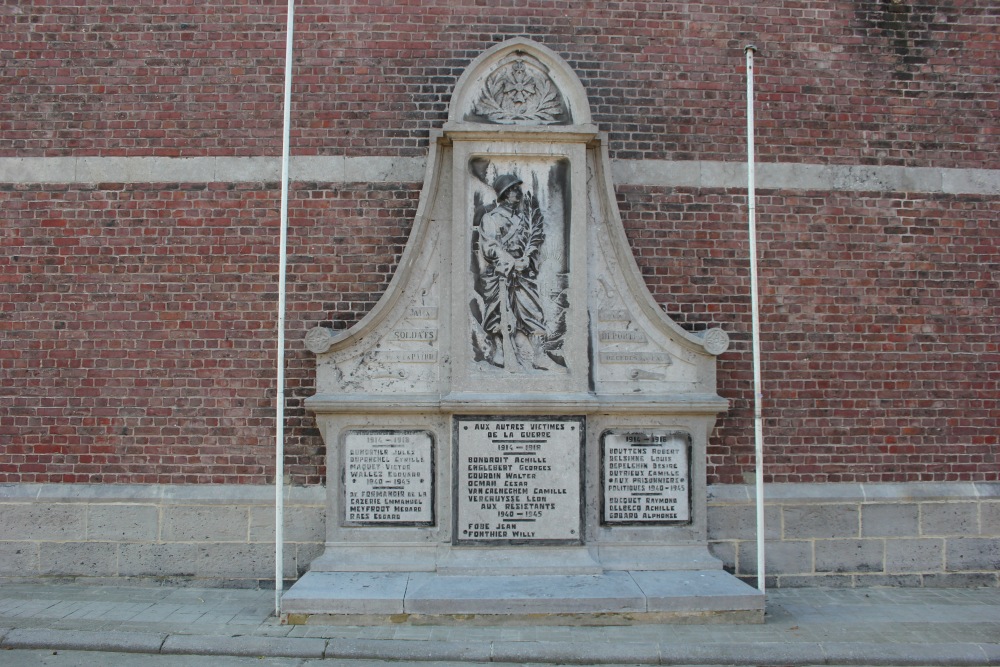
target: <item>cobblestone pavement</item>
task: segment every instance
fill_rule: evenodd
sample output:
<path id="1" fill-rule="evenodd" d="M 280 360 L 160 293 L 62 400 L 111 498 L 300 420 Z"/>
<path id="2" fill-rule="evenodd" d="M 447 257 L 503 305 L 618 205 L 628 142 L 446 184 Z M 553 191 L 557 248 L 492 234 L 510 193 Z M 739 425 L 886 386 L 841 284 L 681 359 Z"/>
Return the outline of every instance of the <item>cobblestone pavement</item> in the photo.
<path id="1" fill-rule="evenodd" d="M 373 626 L 282 625 L 273 614 L 274 591 L 159 587 L 105 586 L 57 583 L 53 584 L 7 584 L 0 588 L 0 647 L 26 656 L 29 649 L 77 650 L 179 655 L 258 656 L 315 660 L 325 658 L 368 660 L 605 664 L 744 664 L 793 665 L 821 664 L 978 665 L 1000 664 L 1000 592 L 996 589 L 923 589 L 883 588 L 855 589 L 775 589 L 768 592 L 766 622 L 762 625 L 644 625 L 597 627 L 525 625 L 493 626 L 388 624 Z"/>

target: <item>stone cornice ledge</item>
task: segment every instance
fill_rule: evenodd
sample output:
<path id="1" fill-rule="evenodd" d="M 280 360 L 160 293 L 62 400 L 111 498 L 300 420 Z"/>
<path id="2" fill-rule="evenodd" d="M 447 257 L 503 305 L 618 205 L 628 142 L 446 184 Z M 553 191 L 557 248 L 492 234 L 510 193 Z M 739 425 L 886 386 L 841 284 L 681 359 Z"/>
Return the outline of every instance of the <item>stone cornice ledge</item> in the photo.
<path id="1" fill-rule="evenodd" d="M 364 397 L 321 394 L 306 399 L 304 407 L 318 414 L 365 412 L 406 414 L 434 412 L 464 414 L 558 414 L 562 415 L 585 414 L 655 414 L 668 415 L 717 414 L 728 409 L 728 400 L 714 394 L 623 396 L 580 394 L 538 394 L 514 396 L 479 393 L 453 393 L 443 397 L 432 395 L 381 395 Z"/>
<path id="2" fill-rule="evenodd" d="M 275 495 L 273 485 L 217 484 L 113 484 L 7 483 L 0 485 L 0 503 L 5 501 L 22 502 L 71 502 L 86 501 L 96 503 L 150 503 L 168 505 L 253 505 L 273 506 Z M 293 504 L 314 505 L 325 505 L 325 486 L 285 486 L 285 500 Z"/>
<path id="3" fill-rule="evenodd" d="M 141 157 L 0 157 L 0 183 L 17 184 L 170 183 L 222 183 L 277 182 L 280 177 L 280 158 L 271 156 Z M 807 163 L 759 163 L 757 167 L 758 188 L 779 190 L 901 192 L 985 195 L 1000 195 L 1000 169 L 811 164 Z M 734 161 L 611 160 L 614 181 L 617 185 L 741 189 L 746 187 L 746 164 Z M 423 180 L 426 157 L 360 156 L 331 155 L 327 156 L 296 156 L 291 159 L 291 180 L 297 181 L 368 183 L 373 182 L 411 183 Z"/>
<path id="4" fill-rule="evenodd" d="M 590 124 L 575 126 L 558 126 L 536 127 L 484 125 L 465 123 L 446 123 L 442 131 L 432 132 L 432 137 L 441 143 L 450 143 L 455 140 L 476 141 L 488 141 L 564 142 L 591 142 L 599 135 L 598 126 Z"/>
<path id="5" fill-rule="evenodd" d="M 0 502 L 49 502 L 150 503 L 170 505 L 224 505 L 243 504 L 267 506 L 274 503 L 274 487 L 270 485 L 164 484 L 114 484 L 0 483 Z M 908 501 L 1000 500 L 1000 482 L 969 482 L 959 483 L 910 482 L 865 484 L 847 483 L 801 483 L 769 484 L 765 486 L 765 504 L 779 504 Z M 708 486 L 708 502 L 713 505 L 744 505 L 754 503 L 754 487 L 750 485 L 733 485 L 717 484 Z M 285 486 L 286 499 L 295 504 L 312 505 L 325 505 L 326 486 Z"/>
<path id="6" fill-rule="evenodd" d="M 903 483 L 783 483 L 765 484 L 764 490 L 765 504 L 814 503 L 909 501 L 992 499 L 1000 498 L 1000 482 L 907 482 Z M 713 505 L 754 503 L 755 489 L 754 485 L 709 485 L 708 490 L 708 502 Z"/>

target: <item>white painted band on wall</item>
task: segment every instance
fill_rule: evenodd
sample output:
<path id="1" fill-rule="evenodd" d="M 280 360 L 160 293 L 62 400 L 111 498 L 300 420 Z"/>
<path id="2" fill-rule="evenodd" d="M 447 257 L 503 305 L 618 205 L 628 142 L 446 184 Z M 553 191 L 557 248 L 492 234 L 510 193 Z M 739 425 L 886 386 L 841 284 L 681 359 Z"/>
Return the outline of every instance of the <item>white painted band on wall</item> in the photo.
<path id="1" fill-rule="evenodd" d="M 278 157 L 204 157 L 182 158 L 154 157 L 0 157 L 0 183 L 20 185 L 115 183 L 278 183 L 282 164 Z M 757 163 L 755 184 L 762 190 L 906 192 L 933 194 L 977 195 L 1000 195 L 1000 169 L 987 169 L 810 164 L 796 163 Z M 746 184 L 745 162 L 641 160 L 614 160 L 612 164 L 614 181 L 619 185 L 724 189 L 744 189 Z M 350 183 L 421 182 L 424 174 L 425 158 L 320 156 L 300 156 L 292 158 L 290 167 L 291 179 L 297 182 Z"/>

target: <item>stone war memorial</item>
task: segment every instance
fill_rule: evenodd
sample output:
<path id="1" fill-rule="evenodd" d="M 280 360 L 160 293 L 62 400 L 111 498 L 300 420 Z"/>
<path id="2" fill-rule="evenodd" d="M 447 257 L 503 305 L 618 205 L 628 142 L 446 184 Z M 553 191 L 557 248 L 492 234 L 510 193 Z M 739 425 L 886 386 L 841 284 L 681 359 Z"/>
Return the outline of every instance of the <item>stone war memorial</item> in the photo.
<path id="1" fill-rule="evenodd" d="M 292 623 L 325 616 L 378 617 L 403 614 L 422 617 L 549 615 L 553 618 L 618 617 L 629 620 L 691 619 L 763 622 L 763 594 L 728 573 L 707 548 L 706 445 L 717 416 L 729 407 L 716 391 L 716 357 L 728 349 L 729 335 L 718 327 L 694 335 L 674 323 L 649 295 L 626 240 L 611 180 L 606 138 L 593 122 L 586 92 L 576 74 L 556 52 L 520 37 L 491 48 L 471 63 L 454 88 L 447 123 L 433 131 L 424 184 L 408 243 L 388 290 L 367 317 L 343 332 L 316 326 L 305 338 L 316 358 L 316 393 L 305 402 L 317 419 L 327 451 L 326 544 L 322 553 L 283 598 L 283 610 Z"/>
<path id="2" fill-rule="evenodd" d="M 953 3 L 753 1 L 610 3 L 350 0 L 299 2 L 290 26 L 286 2 L 56 3 L 8 2 L 0 12 L 0 246 L 0 581 L 270 589 L 291 623 L 414 622 L 503 615 L 516 622 L 761 621 L 761 588 L 968 588 L 1000 586 L 1000 187 L 998 2 Z M 754 137 L 755 197 L 750 197 L 750 136 Z"/>

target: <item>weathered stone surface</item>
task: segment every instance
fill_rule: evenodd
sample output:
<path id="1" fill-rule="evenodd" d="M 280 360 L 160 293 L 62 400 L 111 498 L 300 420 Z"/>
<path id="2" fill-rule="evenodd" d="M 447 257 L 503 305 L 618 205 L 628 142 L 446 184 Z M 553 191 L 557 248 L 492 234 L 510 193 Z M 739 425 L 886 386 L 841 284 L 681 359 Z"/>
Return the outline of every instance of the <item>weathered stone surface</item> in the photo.
<path id="1" fill-rule="evenodd" d="M 963 503 L 921 503 L 921 534 L 926 536 L 979 535 L 978 508 L 977 503 L 965 502 Z"/>
<path id="2" fill-rule="evenodd" d="M 466 576 L 434 576 L 421 573 L 412 575 L 406 595 L 405 609 L 408 613 L 427 614 L 496 614 L 639 612 L 646 611 L 646 601 L 641 590 L 626 572 L 610 572 L 603 575 L 556 575 L 472 577 Z"/>
<path id="3" fill-rule="evenodd" d="M 303 542 L 310 543 L 323 542 L 325 537 L 326 515 L 326 507 L 316 506 L 286 505 L 285 514 L 284 539 L 285 543 L 298 543 Z M 252 507 L 250 511 L 250 525 L 249 542 L 274 542 L 275 536 L 275 512 L 273 507 Z"/>
<path id="4" fill-rule="evenodd" d="M 955 572 L 975 570 L 982 570 L 994 572 L 1000 570 L 1000 540 L 984 538 L 955 538 L 946 540 L 946 571 Z"/>
<path id="5" fill-rule="evenodd" d="M 822 484 L 800 483 L 785 483 L 773 485 L 767 485 L 765 492 L 766 503 L 802 505 L 808 503 L 835 504 L 856 504 L 862 502 L 865 497 L 864 485 L 855 483 L 828 483 Z M 755 495 L 754 489 L 750 487 L 751 496 Z"/>
<path id="6" fill-rule="evenodd" d="M 1000 536 L 1000 502 L 983 502 L 980 507 L 981 525 L 981 534 L 985 536 Z"/>
<path id="7" fill-rule="evenodd" d="M 164 576 L 169 575 L 239 579 L 254 578 L 274 578 L 274 553 L 272 544 L 231 544 L 170 543 L 166 544 L 122 544 L 119 568 L 122 576 Z M 285 558 L 285 574 L 290 577 L 295 571 L 294 559 Z"/>
<path id="8" fill-rule="evenodd" d="M 300 543 L 293 545 L 286 546 L 285 558 L 286 560 L 286 574 L 291 565 L 290 561 L 294 560 L 294 573 L 289 576 L 300 577 L 308 571 L 310 563 L 323 554 L 324 550 L 324 544 L 321 542 L 317 543 Z M 293 559 L 289 557 L 289 546 L 294 547 Z"/>
<path id="9" fill-rule="evenodd" d="M 917 536 L 919 528 L 919 505 L 912 503 L 902 504 L 866 504 L 861 506 L 862 517 L 862 537 L 901 536 Z"/>
<path id="10" fill-rule="evenodd" d="M 894 644 L 878 642 L 826 642 L 823 646 L 826 661 L 821 664 L 846 665 L 975 665 L 982 659 L 983 654 L 977 647 L 953 644 L 907 643 Z"/>
<path id="11" fill-rule="evenodd" d="M 8 539 L 19 540 L 54 540 L 63 541 L 82 540 L 86 538 L 86 524 L 85 507 L 63 503 L 12 503 L 3 505 L 3 510 L 0 514 L 0 533 Z"/>
<path id="12" fill-rule="evenodd" d="M 404 612 L 404 601 L 410 577 L 409 573 L 351 572 L 309 572 L 283 596 L 283 609 L 294 613 L 313 614 L 400 614 Z"/>
<path id="13" fill-rule="evenodd" d="M 41 542 L 39 546 L 39 572 L 43 575 L 111 576 L 117 574 L 117 545 L 109 542 Z"/>
<path id="14" fill-rule="evenodd" d="M 198 575 L 199 546 L 191 543 L 154 544 L 124 544 L 120 546 L 119 571 L 120 576 L 149 576 L 156 577 L 169 575 L 178 576 L 194 576 Z"/>
<path id="15" fill-rule="evenodd" d="M 977 484 L 968 482 L 919 482 L 915 483 L 864 484 L 865 500 L 869 502 L 882 501 L 894 502 L 939 501 L 947 501 L 959 499 L 973 499 L 978 497 Z"/>
<path id="16" fill-rule="evenodd" d="M 854 574 L 853 579 L 856 587 L 895 587 L 914 588 L 923 586 L 923 577 L 918 574 Z"/>
<path id="17" fill-rule="evenodd" d="M 721 571 L 709 571 L 676 572 L 658 571 L 635 571 L 629 573 L 641 590 L 646 599 L 646 610 L 652 612 L 679 611 L 701 612 L 712 611 L 764 610 L 764 595 L 760 591 Z"/>
<path id="18" fill-rule="evenodd" d="M 886 572 L 941 572 L 944 568 L 944 540 L 938 539 L 888 539 L 886 543 Z"/>
<path id="19" fill-rule="evenodd" d="M 708 510 L 708 539 L 713 540 L 751 540 L 756 539 L 756 508 L 751 505 L 709 505 Z M 765 508 L 765 538 L 769 540 L 780 539 L 781 535 L 781 507 L 769 506 Z"/>
<path id="20" fill-rule="evenodd" d="M 815 566 L 816 572 L 832 572 L 836 573 L 857 572 L 882 572 L 884 559 L 884 541 L 879 539 L 859 540 L 844 539 L 842 540 L 816 540 L 815 545 Z"/>
<path id="21" fill-rule="evenodd" d="M 853 575 L 849 575 L 818 573 L 818 575 L 788 575 L 780 577 L 780 586 L 784 588 L 813 587 L 819 586 L 826 588 L 853 588 L 855 584 Z"/>
<path id="22" fill-rule="evenodd" d="M 0 542 L 0 576 L 17 577 L 38 575 L 39 569 L 38 544 L 33 542 Z"/>
<path id="23" fill-rule="evenodd" d="M 234 506 L 181 506 L 166 507 L 163 512 L 161 535 L 161 539 L 165 541 L 245 542 L 248 540 L 248 513 L 246 508 Z"/>
<path id="24" fill-rule="evenodd" d="M 736 568 L 737 546 L 737 542 L 714 542 L 709 544 L 709 548 L 711 555 L 722 561 L 724 567 L 727 571 L 734 572 Z"/>
<path id="25" fill-rule="evenodd" d="M 800 574 L 807 574 L 813 572 L 813 542 L 809 541 L 766 542 L 765 555 L 765 573 L 771 575 Z M 756 541 L 740 542 L 739 551 L 739 575 L 757 575 L 757 564 Z"/>
<path id="26" fill-rule="evenodd" d="M 96 504 L 87 507 L 87 539 L 94 540 L 129 542 L 147 542 L 156 540 L 159 528 L 159 511 L 157 507 L 150 505 Z"/>
<path id="27" fill-rule="evenodd" d="M 996 573 L 940 573 L 923 575 L 923 586 L 930 588 L 963 588 L 996 587 L 1000 582 Z"/>
<path id="28" fill-rule="evenodd" d="M 809 538 L 836 538 L 857 537 L 859 533 L 859 506 L 842 504 L 817 504 L 819 505 L 783 507 L 784 539 Z"/>

